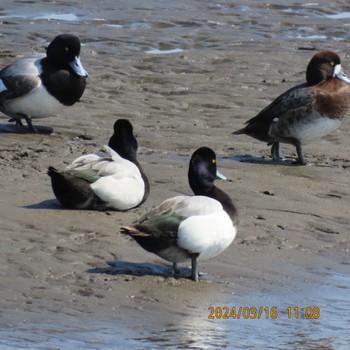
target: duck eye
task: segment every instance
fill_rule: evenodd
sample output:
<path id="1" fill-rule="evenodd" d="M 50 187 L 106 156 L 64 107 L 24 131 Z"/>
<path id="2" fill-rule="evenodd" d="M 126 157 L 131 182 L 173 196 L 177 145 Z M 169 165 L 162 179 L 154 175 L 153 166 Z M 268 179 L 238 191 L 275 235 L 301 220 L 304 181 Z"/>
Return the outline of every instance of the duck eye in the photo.
<path id="1" fill-rule="evenodd" d="M 329 63 L 332 67 L 333 66 L 335 65 L 334 61 L 330 61 Z"/>
<path id="2" fill-rule="evenodd" d="M 65 47 L 64 49 L 67 53 L 69 51 L 69 47 Z"/>
<path id="3" fill-rule="evenodd" d="M 212 164 L 216 164 L 216 159 L 212 159 Z"/>

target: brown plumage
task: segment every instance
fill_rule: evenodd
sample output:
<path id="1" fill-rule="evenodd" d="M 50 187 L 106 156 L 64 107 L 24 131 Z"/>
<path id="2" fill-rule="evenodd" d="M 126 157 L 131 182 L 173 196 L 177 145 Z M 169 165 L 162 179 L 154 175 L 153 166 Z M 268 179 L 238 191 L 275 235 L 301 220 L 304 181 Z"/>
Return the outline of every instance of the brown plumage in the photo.
<path id="1" fill-rule="evenodd" d="M 322 51 L 313 56 L 307 67 L 306 76 L 307 81 L 290 89 L 279 96 L 256 116 L 246 122 L 246 126 L 232 134 L 245 134 L 272 145 L 271 152 L 274 161 L 280 161 L 279 148 L 279 142 L 295 145 L 298 157 L 294 164 L 305 165 L 302 149 L 302 145 L 307 142 L 322 137 L 335 130 L 339 127 L 343 118 L 350 107 L 350 81 L 343 73 L 339 56 L 332 51 Z"/>

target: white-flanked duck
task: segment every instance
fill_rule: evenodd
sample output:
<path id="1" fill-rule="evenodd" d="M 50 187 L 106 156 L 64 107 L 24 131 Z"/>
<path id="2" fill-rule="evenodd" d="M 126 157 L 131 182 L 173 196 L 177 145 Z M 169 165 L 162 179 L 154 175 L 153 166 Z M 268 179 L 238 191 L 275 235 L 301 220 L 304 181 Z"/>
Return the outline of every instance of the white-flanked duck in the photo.
<path id="1" fill-rule="evenodd" d="M 247 121 L 245 127 L 232 134 L 245 134 L 272 145 L 271 154 L 274 161 L 280 161 L 279 148 L 279 142 L 295 145 L 298 158 L 293 164 L 305 165 L 302 149 L 303 144 L 326 135 L 339 127 L 350 107 L 350 81 L 342 71 L 340 57 L 332 51 L 321 51 L 312 57 L 307 67 L 306 74 L 306 82 L 290 89 L 278 97 L 255 117 Z"/>
<path id="2" fill-rule="evenodd" d="M 70 106 L 79 101 L 85 89 L 87 73 L 81 63 L 79 55 L 81 46 L 79 38 L 74 35 L 66 34 L 60 34 L 48 45 L 45 58 L 23 58 L 11 64 L 0 71 L 0 111 L 11 118 L 10 121 L 15 121 L 18 126 L 23 126 L 22 119 L 25 119 L 31 131 L 36 131 L 31 120 L 37 118 L 43 118 L 57 115 L 60 110 L 65 106 Z"/>
<path id="3" fill-rule="evenodd" d="M 168 261 L 173 262 L 174 272 L 177 272 L 177 264 L 190 259 L 192 263 L 192 270 L 191 277 L 194 282 L 198 280 L 197 260 L 212 258 L 223 252 L 232 242 L 236 234 L 238 220 L 236 208 L 228 195 L 214 185 L 214 181 L 220 174 L 217 170 L 215 152 L 208 147 L 201 147 L 193 153 L 189 166 L 188 177 L 190 186 L 195 196 L 177 196 L 166 200 L 143 216 L 139 221 L 131 226 L 122 226 L 121 232 L 134 238 L 139 245 L 146 250 L 155 254 Z"/>
<path id="4" fill-rule="evenodd" d="M 88 154 L 80 157 L 75 160 L 63 171 L 58 171 L 53 167 L 49 167 L 48 174 L 51 178 L 52 188 L 56 197 L 63 206 L 69 209 L 113 210 L 125 211 L 136 207 L 145 202 L 148 197 L 150 189 L 148 180 L 136 157 L 138 146 L 137 141 L 133 134 L 133 128 L 130 122 L 124 119 L 118 119 L 114 126 L 114 134 L 111 139 L 118 141 L 109 143 L 114 149 L 104 145 L 107 155 Z"/>

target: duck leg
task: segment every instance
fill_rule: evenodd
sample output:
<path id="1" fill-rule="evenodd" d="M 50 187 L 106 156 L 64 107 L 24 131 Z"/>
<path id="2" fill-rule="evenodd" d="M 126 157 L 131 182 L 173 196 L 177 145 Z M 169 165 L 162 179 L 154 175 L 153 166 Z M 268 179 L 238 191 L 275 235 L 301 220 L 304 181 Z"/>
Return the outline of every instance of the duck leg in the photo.
<path id="1" fill-rule="evenodd" d="M 29 116 L 24 115 L 24 119 L 25 119 L 29 128 L 33 133 L 37 133 L 38 131 L 33 125 L 30 117 L 27 117 Z"/>
<path id="2" fill-rule="evenodd" d="M 16 126 L 19 127 L 24 127 L 24 124 L 23 124 L 21 119 L 10 119 L 9 122 L 15 122 Z"/>
<path id="3" fill-rule="evenodd" d="M 304 159 L 302 149 L 302 145 L 299 143 L 296 144 L 296 148 L 297 156 L 298 156 L 297 160 L 293 162 L 293 164 L 298 165 L 305 165 L 307 164 L 305 160 Z"/>
<path id="4" fill-rule="evenodd" d="M 0 111 L 6 115 L 10 117 L 9 122 L 15 122 L 17 127 L 24 127 L 24 126 L 21 119 L 25 119 L 28 126 L 31 132 L 36 133 L 38 132 L 36 128 L 34 127 L 32 123 L 31 118 L 26 115 L 22 114 L 11 113 L 7 111 L 0 107 Z"/>
<path id="5" fill-rule="evenodd" d="M 178 266 L 178 263 L 177 262 L 173 262 L 173 274 L 176 275 L 180 274 L 180 270 Z"/>
<path id="6" fill-rule="evenodd" d="M 273 161 L 279 162 L 280 160 L 281 162 L 281 158 L 279 152 L 279 142 L 273 142 L 272 145 L 271 150 L 271 154 Z"/>
<path id="7" fill-rule="evenodd" d="M 198 282 L 198 265 L 197 260 L 198 254 L 194 255 L 196 256 L 192 256 L 191 261 L 191 279 L 196 282 Z"/>

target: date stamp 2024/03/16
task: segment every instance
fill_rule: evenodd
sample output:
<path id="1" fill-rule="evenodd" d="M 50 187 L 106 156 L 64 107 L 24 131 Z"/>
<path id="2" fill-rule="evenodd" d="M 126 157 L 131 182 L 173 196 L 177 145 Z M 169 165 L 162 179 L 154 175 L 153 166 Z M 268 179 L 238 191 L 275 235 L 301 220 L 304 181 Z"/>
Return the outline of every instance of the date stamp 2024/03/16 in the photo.
<path id="1" fill-rule="evenodd" d="M 237 306 L 233 307 L 223 306 L 212 306 L 212 305 L 208 307 L 209 314 L 207 319 L 275 319 L 279 318 L 282 314 L 286 314 L 288 319 L 319 319 L 321 315 L 319 307 L 315 306 L 307 306 L 303 307 L 295 306 L 288 306 L 283 308 L 279 308 L 275 306 L 270 307 L 266 306 L 265 307 L 261 306 L 257 307 L 253 306 Z"/>

